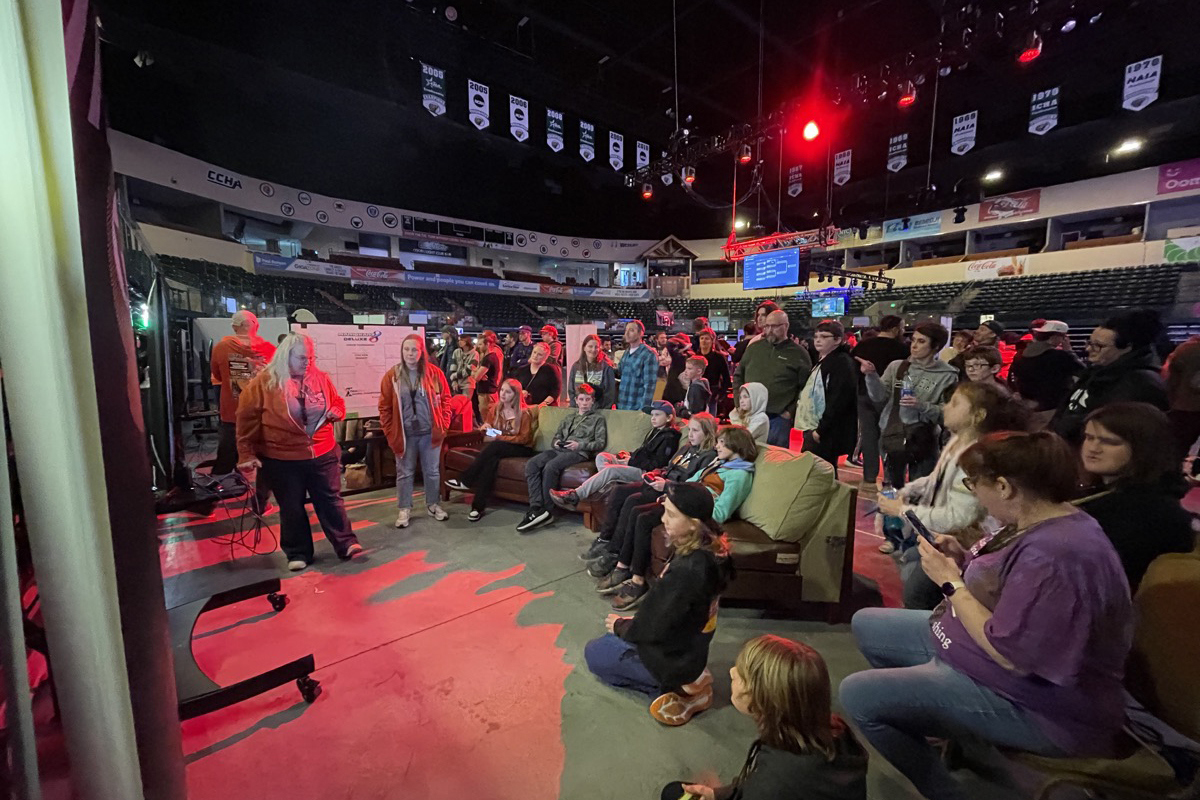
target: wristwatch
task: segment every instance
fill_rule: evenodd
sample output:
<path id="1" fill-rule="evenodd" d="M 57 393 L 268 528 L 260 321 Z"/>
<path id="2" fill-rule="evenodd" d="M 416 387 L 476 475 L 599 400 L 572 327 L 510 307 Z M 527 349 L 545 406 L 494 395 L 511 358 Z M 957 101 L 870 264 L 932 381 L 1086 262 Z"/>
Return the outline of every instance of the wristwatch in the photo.
<path id="1" fill-rule="evenodd" d="M 953 596 L 958 589 L 965 587 L 965 583 L 960 580 L 955 580 L 942 583 L 940 589 L 945 598 L 949 598 Z"/>

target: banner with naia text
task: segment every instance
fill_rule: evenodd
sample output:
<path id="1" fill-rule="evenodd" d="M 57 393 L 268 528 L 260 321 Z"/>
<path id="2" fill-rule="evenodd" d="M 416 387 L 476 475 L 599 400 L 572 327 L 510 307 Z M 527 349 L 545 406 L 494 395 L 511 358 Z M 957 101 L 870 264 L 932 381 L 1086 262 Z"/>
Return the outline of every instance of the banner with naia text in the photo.
<path id="1" fill-rule="evenodd" d="M 839 186 L 843 186 L 850 180 L 851 174 L 852 148 L 836 153 L 834 157 L 833 182 Z"/>
<path id="2" fill-rule="evenodd" d="M 445 114 L 447 109 L 446 102 L 446 81 L 445 70 L 421 62 L 422 80 L 422 105 L 434 116 L 440 116 Z"/>
<path id="3" fill-rule="evenodd" d="M 591 162 L 595 156 L 595 128 L 593 124 L 580 120 L 580 138 L 579 151 L 582 158 L 587 162 Z"/>
<path id="4" fill-rule="evenodd" d="M 891 172 L 897 172 L 904 168 L 907 163 L 908 145 L 908 133 L 903 133 L 891 137 L 889 141 L 886 168 Z"/>
<path id="5" fill-rule="evenodd" d="M 489 87 L 485 85 L 472 80 L 468 80 L 468 98 L 469 120 L 477 129 L 482 130 L 488 127 L 490 123 L 490 96 Z"/>
<path id="6" fill-rule="evenodd" d="M 527 100 L 510 94 L 510 134 L 518 141 L 523 142 L 527 140 L 529 135 L 529 105 Z"/>
<path id="7" fill-rule="evenodd" d="M 1028 130 L 1037 135 L 1043 135 L 1058 125 L 1058 111 L 1060 87 L 1053 88 L 1033 93 L 1031 97 L 1030 117 Z"/>
<path id="8" fill-rule="evenodd" d="M 799 164 L 789 167 L 788 174 L 787 192 L 790 197 L 795 197 L 802 193 L 803 189 L 803 174 L 802 176 L 803 165 Z"/>
<path id="9" fill-rule="evenodd" d="M 1162 68 L 1163 58 L 1161 55 L 1128 64 L 1125 70 L 1122 107 L 1128 110 L 1139 111 L 1157 100 Z"/>
<path id="10" fill-rule="evenodd" d="M 546 138 L 547 144 L 552 151 L 559 152 L 564 148 L 564 122 L 562 113 L 551 109 L 547 109 L 546 114 Z"/>
<path id="11" fill-rule="evenodd" d="M 623 138 L 621 134 L 610 131 L 609 136 L 609 163 L 612 168 L 619 171 L 623 166 L 624 161 Z"/>
<path id="12" fill-rule="evenodd" d="M 952 124 L 951 152 L 957 155 L 962 155 L 971 150 L 975 146 L 978 120 L 978 111 L 974 111 L 954 117 Z"/>

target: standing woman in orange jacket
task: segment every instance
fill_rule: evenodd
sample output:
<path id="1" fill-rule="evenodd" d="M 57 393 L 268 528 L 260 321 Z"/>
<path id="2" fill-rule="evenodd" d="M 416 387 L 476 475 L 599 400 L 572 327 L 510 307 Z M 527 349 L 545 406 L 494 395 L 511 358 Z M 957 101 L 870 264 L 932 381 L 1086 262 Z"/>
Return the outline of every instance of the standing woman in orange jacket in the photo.
<path id="1" fill-rule="evenodd" d="M 345 418 L 345 403 L 327 374 L 316 367 L 313 342 L 307 335 L 292 333 L 284 338 L 267 365 L 241 393 L 236 416 L 236 434 L 240 469 L 261 468 L 280 506 L 280 543 L 292 571 L 302 570 L 314 560 L 312 532 L 304 506 L 306 492 L 327 538 L 340 558 L 350 558 L 363 550 L 352 531 L 340 493 L 340 450 L 333 435 L 332 422 Z"/>
<path id="2" fill-rule="evenodd" d="M 395 527 L 404 528 L 409 525 L 413 499 L 413 480 L 418 460 L 421 464 L 428 514 L 441 522 L 449 516 L 437 503 L 440 486 L 440 449 L 451 420 L 451 391 L 444 373 L 428 359 L 423 337 L 411 333 L 402 341 L 401 362 L 388 370 L 382 379 L 379 406 L 381 426 L 395 455 L 398 511 Z"/>

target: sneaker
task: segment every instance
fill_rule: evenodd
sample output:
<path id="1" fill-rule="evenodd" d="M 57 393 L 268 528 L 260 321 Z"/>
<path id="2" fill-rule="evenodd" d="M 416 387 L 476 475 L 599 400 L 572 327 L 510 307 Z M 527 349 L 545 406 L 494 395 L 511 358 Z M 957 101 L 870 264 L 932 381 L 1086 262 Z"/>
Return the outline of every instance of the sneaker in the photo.
<path id="1" fill-rule="evenodd" d="M 287 566 L 288 570 L 293 571 L 299 571 L 304 570 L 308 565 L 307 561 L 296 559 L 288 561 Z"/>
<path id="2" fill-rule="evenodd" d="M 706 667 L 695 681 L 683 685 L 681 688 L 683 692 L 689 695 L 697 695 L 706 690 L 710 690 L 712 685 L 713 679 L 711 671 Z"/>
<path id="3" fill-rule="evenodd" d="M 449 517 L 448 513 L 437 504 L 428 506 L 427 512 L 430 516 L 439 521 L 445 521 Z"/>
<path id="4" fill-rule="evenodd" d="M 883 554 L 888 555 L 895 553 L 896 547 L 891 541 L 886 541 L 878 547 L 878 551 Z"/>
<path id="5" fill-rule="evenodd" d="M 482 515 L 481 511 L 473 508 L 469 512 L 467 516 L 468 520 L 473 522 L 481 519 Z"/>
<path id="6" fill-rule="evenodd" d="M 549 510 L 541 509 L 530 509 L 523 520 L 516 527 L 518 532 L 524 533 L 553 521 L 553 515 Z"/>
<path id="7" fill-rule="evenodd" d="M 597 537 L 585 552 L 579 555 L 580 560 L 586 561 L 590 561 L 608 552 L 609 540 Z"/>
<path id="8" fill-rule="evenodd" d="M 607 575 L 603 577 L 597 585 L 596 592 L 603 596 L 610 596 L 616 594 L 623 583 L 631 578 L 632 574 L 630 570 L 626 568 L 615 568 Z"/>
<path id="9" fill-rule="evenodd" d="M 469 487 L 457 479 L 449 479 L 444 482 L 445 486 L 453 490 L 460 491 L 470 491 L 470 487 Z"/>
<path id="10" fill-rule="evenodd" d="M 361 544 L 355 542 L 348 547 L 345 553 L 342 557 L 345 560 L 350 559 L 362 553 L 364 549 Z"/>
<path id="11" fill-rule="evenodd" d="M 671 692 L 661 695 L 653 701 L 649 709 L 650 715 L 657 721 L 665 725 L 675 727 L 685 724 L 695 715 L 711 707 L 713 698 L 712 688 L 708 687 L 696 695 L 682 694 Z"/>
<path id="12" fill-rule="evenodd" d="M 404 528 L 408 527 L 410 520 L 411 509 L 406 508 L 402 509 L 399 509 L 397 517 L 393 527 L 400 528 Z"/>
<path id="13" fill-rule="evenodd" d="M 610 574 L 614 569 L 618 562 L 618 555 L 606 552 L 588 562 L 587 571 L 590 576 L 594 578 L 601 578 Z"/>
<path id="14" fill-rule="evenodd" d="M 612 608 L 617 611 L 623 611 L 632 609 L 639 605 L 642 599 L 648 593 L 648 585 L 644 582 L 639 584 L 630 579 L 620 584 L 612 599 Z"/>
<path id="15" fill-rule="evenodd" d="M 551 490 L 550 495 L 552 500 L 556 505 L 569 511 L 576 511 L 580 499 L 574 490 Z"/>

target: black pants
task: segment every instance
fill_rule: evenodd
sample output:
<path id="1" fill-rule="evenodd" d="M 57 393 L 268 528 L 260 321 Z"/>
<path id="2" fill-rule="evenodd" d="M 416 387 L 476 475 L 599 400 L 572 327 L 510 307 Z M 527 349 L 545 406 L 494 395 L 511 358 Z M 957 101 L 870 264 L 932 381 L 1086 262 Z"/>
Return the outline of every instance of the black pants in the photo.
<path id="1" fill-rule="evenodd" d="M 219 440 L 216 458 L 210 472 L 211 476 L 227 475 L 236 469 L 238 457 L 236 442 L 236 424 L 221 421 L 218 427 Z M 261 514 L 266 509 L 271 489 L 261 469 L 255 477 L 254 496 L 252 507 L 255 512 Z"/>
<path id="2" fill-rule="evenodd" d="M 1178 455 L 1176 460 L 1182 462 L 1200 435 L 1200 412 L 1177 410 L 1168 411 L 1168 417 L 1178 446 Z"/>
<path id="3" fill-rule="evenodd" d="M 651 560 L 651 536 L 653 531 L 662 521 L 663 507 L 658 501 L 659 493 L 638 486 L 638 491 L 625 493 L 610 540 L 609 551 L 617 555 L 620 562 L 628 565 L 633 575 L 645 576 Z M 610 498 L 610 511 L 618 498 L 616 493 L 632 484 L 619 485 Z"/>
<path id="4" fill-rule="evenodd" d="M 476 458 L 460 476 L 460 480 L 474 490 L 472 508 L 481 512 L 487 507 L 501 460 L 512 457 L 530 457 L 536 453 L 533 449 L 523 445 L 501 441 L 494 441 L 485 445 Z"/>
<path id="5" fill-rule="evenodd" d="M 599 536 L 601 539 L 612 541 L 619 525 L 626 503 L 632 500 L 631 507 L 652 502 L 658 498 L 659 493 L 647 487 L 645 483 L 641 481 L 617 484 L 612 487 L 608 495 L 606 509 Z"/>
<path id="6" fill-rule="evenodd" d="M 344 557 L 349 546 L 357 542 L 350 525 L 340 493 L 340 449 L 336 448 L 319 458 L 293 461 L 261 458 L 264 472 L 280 506 L 280 545 L 288 560 L 300 560 L 310 563 L 315 559 L 311 528 L 305 508 L 305 492 L 311 500 L 312 505 L 324 533 L 338 557 Z"/>
<path id="7" fill-rule="evenodd" d="M 863 479 L 864 483 L 873 484 L 877 483 L 880 470 L 880 412 L 874 403 L 865 395 L 858 395 L 858 416 L 860 431 L 860 449 L 862 460 Z"/>
<path id="8" fill-rule="evenodd" d="M 918 461 L 909 460 L 903 453 L 885 453 L 883 457 L 885 482 L 890 483 L 894 489 L 900 489 L 909 481 L 924 477 L 932 473 L 937 464 L 938 452 L 934 453 Z"/>

